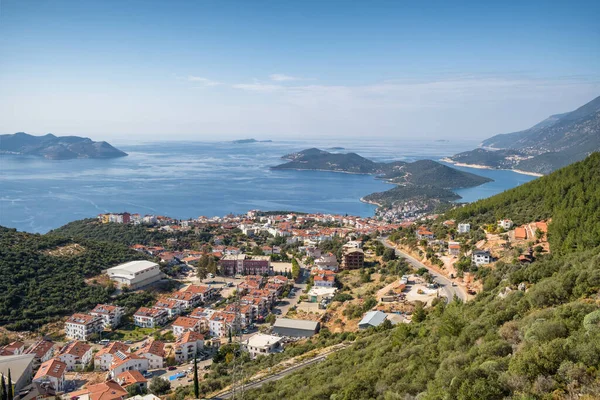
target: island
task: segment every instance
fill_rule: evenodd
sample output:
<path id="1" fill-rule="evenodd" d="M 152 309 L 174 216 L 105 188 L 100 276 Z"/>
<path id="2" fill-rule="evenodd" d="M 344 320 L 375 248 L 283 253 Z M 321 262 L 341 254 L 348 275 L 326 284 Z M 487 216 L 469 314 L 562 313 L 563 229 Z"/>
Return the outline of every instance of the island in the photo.
<path id="1" fill-rule="evenodd" d="M 397 186 L 389 190 L 365 196 L 362 201 L 380 206 L 381 212 L 391 209 L 405 210 L 408 206 L 410 210 L 430 211 L 443 204 L 448 204 L 461 198 L 452 189 L 472 187 L 492 181 L 491 179 L 470 173 L 464 172 L 432 160 L 419 160 L 412 162 L 398 161 L 383 163 L 373 161 L 354 153 L 332 153 L 316 148 L 311 148 L 298 152 L 286 154 L 281 158 L 289 162 L 270 167 L 275 170 L 316 170 L 360 174 L 368 174 Z"/>
<path id="2" fill-rule="evenodd" d="M 96 159 L 107 159 L 127 156 L 128 154 L 116 148 L 104 141 L 97 142 L 85 137 L 71 136 L 56 136 L 50 133 L 42 136 L 36 136 L 21 132 L 13 134 L 8 134 L 0 135 L 0 154 L 7 154 L 40 156 L 52 160 L 83 159 L 83 158 Z"/>
<path id="3" fill-rule="evenodd" d="M 261 143 L 269 143 L 273 141 L 271 140 L 259 140 L 252 138 L 248 139 L 241 139 L 232 141 L 232 143 L 237 144 L 242 144 Z"/>
<path id="4" fill-rule="evenodd" d="M 454 164 L 479 168 L 508 169 L 518 172 L 536 175 L 544 175 L 587 157 L 591 153 L 600 150 L 600 97 L 598 97 L 573 111 L 551 116 L 528 129 L 518 132 L 496 135 L 483 141 L 478 149 L 460 153 L 443 160 Z"/>

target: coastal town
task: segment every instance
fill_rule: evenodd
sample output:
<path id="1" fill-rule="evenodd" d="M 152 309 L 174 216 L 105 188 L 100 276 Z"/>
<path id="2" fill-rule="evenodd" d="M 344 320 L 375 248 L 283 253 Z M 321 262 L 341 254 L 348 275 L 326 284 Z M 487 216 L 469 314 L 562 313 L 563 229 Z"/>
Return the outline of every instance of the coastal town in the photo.
<path id="1" fill-rule="evenodd" d="M 151 400 L 190 386 L 195 379 L 202 381 L 223 364 L 234 367 L 241 358 L 246 362 L 280 354 L 281 370 L 308 362 L 285 354 L 313 339 L 339 335 L 340 343 L 321 349 L 333 353 L 365 332 L 420 320 L 426 308 L 458 298 L 466 302 L 482 289 L 477 272 L 505 259 L 530 264 L 539 254 L 550 252 L 546 236 L 548 220 L 517 226 L 509 219 L 500 219 L 496 225 L 475 226 L 468 222 L 440 219 L 437 215 L 389 220 L 338 215 L 251 211 L 243 215 L 181 220 L 164 216 L 117 213 L 102 214 L 86 223 L 94 227 L 137 227 L 158 235 L 155 241 L 129 244 L 140 259 L 105 267 L 101 275 L 89 279 L 117 295 L 144 296 L 143 301 L 125 305 L 106 303 L 71 314 L 37 332 L 6 332 L 6 343 L 0 350 L 0 373 L 10 381 L 14 399 L 40 399 L 44 398 L 121 400 L 127 398 Z M 207 391 L 213 395 L 237 389 L 236 382 Z M 270 373 L 260 370 L 245 380 L 262 379 Z M 191 246 L 187 235 L 204 237 Z M 303 357 L 318 359 L 323 353 L 307 353 Z"/>

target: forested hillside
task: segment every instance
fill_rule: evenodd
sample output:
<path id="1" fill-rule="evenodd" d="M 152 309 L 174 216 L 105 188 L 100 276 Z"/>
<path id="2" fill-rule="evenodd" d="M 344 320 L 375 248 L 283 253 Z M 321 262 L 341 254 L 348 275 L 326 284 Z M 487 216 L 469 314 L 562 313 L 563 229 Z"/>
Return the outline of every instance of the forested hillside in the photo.
<path id="1" fill-rule="evenodd" d="M 99 274 L 102 270 L 127 261 L 145 257 L 121 244 L 88 240 L 73 240 L 50 234 L 40 235 L 18 232 L 16 230 L 0 227 L 0 324 L 10 329 L 21 330 L 36 328 L 61 316 L 79 310 L 86 310 L 101 302 L 107 301 L 113 289 L 87 283 L 83 279 Z"/>
<path id="2" fill-rule="evenodd" d="M 191 247 L 192 243 L 201 242 L 208 242 L 213 235 L 208 232 L 200 232 L 197 234 L 192 230 L 185 232 L 169 232 L 159 231 L 155 229 L 151 230 L 145 225 L 122 224 L 114 223 L 103 224 L 94 219 L 86 219 L 71 222 L 50 232 L 50 233 L 72 238 L 83 239 L 90 239 L 100 241 L 107 241 L 121 243 L 130 246 L 135 244 L 154 245 L 160 245 L 165 243 L 168 238 L 174 238 L 178 240 L 176 247 L 185 248 Z"/>
<path id="3" fill-rule="evenodd" d="M 452 399 L 600 399 L 600 309 L 597 295 L 600 289 L 600 243 L 597 229 L 600 221 L 600 154 L 594 154 L 589 159 L 527 185 L 456 211 L 451 215 L 479 221 L 490 221 L 501 215 L 523 222 L 540 218 L 553 217 L 552 239 L 554 246 L 562 251 L 544 255 L 530 265 L 515 265 L 499 262 L 484 274 L 484 290 L 476 299 L 465 304 L 455 301 L 447 306 L 441 302 L 429 310 L 424 321 L 401 325 L 358 340 L 350 349 L 339 352 L 322 362 L 251 392 L 249 398 L 272 399 Z"/>
<path id="4" fill-rule="evenodd" d="M 553 251 L 566 252 L 588 249 L 600 245 L 600 216 L 597 212 L 600 208 L 600 153 L 596 152 L 582 161 L 490 198 L 481 200 L 450 212 L 447 217 L 462 221 L 467 220 L 477 223 L 493 223 L 500 218 L 509 218 L 518 224 L 552 218 L 552 222 L 549 226 L 549 238 Z"/>

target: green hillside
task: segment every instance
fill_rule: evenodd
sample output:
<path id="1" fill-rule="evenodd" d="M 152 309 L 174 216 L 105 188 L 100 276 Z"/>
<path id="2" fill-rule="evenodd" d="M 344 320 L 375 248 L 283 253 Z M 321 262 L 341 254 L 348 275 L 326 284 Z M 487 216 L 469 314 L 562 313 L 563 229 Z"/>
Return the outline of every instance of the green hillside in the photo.
<path id="1" fill-rule="evenodd" d="M 589 249 L 600 245 L 600 216 L 597 212 L 600 208 L 600 153 L 596 152 L 582 161 L 488 199 L 481 200 L 450 212 L 448 217 L 461 221 L 468 220 L 477 223 L 492 223 L 501 218 L 510 218 L 517 224 L 551 218 L 552 222 L 549 226 L 549 238 L 553 251 L 566 252 Z"/>
<path id="2" fill-rule="evenodd" d="M 103 270 L 123 262 L 144 258 L 141 254 L 132 250 L 121 244 L 83 240 L 74 241 L 60 236 L 50 234 L 42 235 L 19 232 L 13 229 L 0 227 L 0 324 L 14 330 L 31 330 L 41 325 L 78 310 L 88 310 L 97 304 L 108 300 L 113 289 L 86 283 L 85 278 L 97 275 Z"/>
<path id="3" fill-rule="evenodd" d="M 450 216 L 485 222 L 494 220 L 500 215 L 522 222 L 532 219 L 554 217 L 551 232 L 552 245 L 563 251 L 544 255 L 530 265 L 516 265 L 500 262 L 484 275 L 484 290 L 476 299 L 465 304 L 455 301 L 448 305 L 441 302 L 428 310 L 424 321 L 401 325 L 358 340 L 348 349 L 340 352 L 319 363 L 249 393 L 249 398 L 272 399 L 328 399 L 333 400 L 366 399 L 394 400 L 399 399 L 600 399 L 600 309 L 596 296 L 600 288 L 600 237 L 598 230 L 600 218 L 600 154 L 594 154 L 587 159 L 529 184 L 452 212 Z M 506 296 L 499 296 L 507 287 L 511 289 Z"/>

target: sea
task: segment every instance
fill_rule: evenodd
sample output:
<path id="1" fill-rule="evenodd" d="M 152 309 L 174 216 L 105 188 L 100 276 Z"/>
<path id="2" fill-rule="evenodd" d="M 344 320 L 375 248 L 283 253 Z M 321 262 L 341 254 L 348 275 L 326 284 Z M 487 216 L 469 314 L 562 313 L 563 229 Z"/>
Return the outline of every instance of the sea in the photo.
<path id="1" fill-rule="evenodd" d="M 44 233 L 77 219 L 92 218 L 101 213 L 127 211 L 131 213 L 162 215 L 178 218 L 196 218 L 200 216 L 222 216 L 231 213 L 240 214 L 252 209 L 331 213 L 373 217 L 375 206 L 361 202 L 360 198 L 371 193 L 391 189 L 391 185 L 376 179 L 372 176 L 320 171 L 274 170 L 269 168 L 284 162 L 280 156 L 313 147 L 336 152 L 354 152 L 376 161 L 432 159 L 436 160 L 477 147 L 475 141 L 436 141 L 414 140 L 381 141 L 366 140 L 334 140 L 278 141 L 238 144 L 230 142 L 161 142 L 113 145 L 130 154 L 126 157 L 103 160 L 94 159 L 50 160 L 32 156 L 0 155 L 0 225 L 28 232 Z M 455 190 L 466 203 L 488 197 L 536 178 L 510 171 L 455 167 L 462 170 L 489 177 L 495 181 L 473 188 Z"/>

